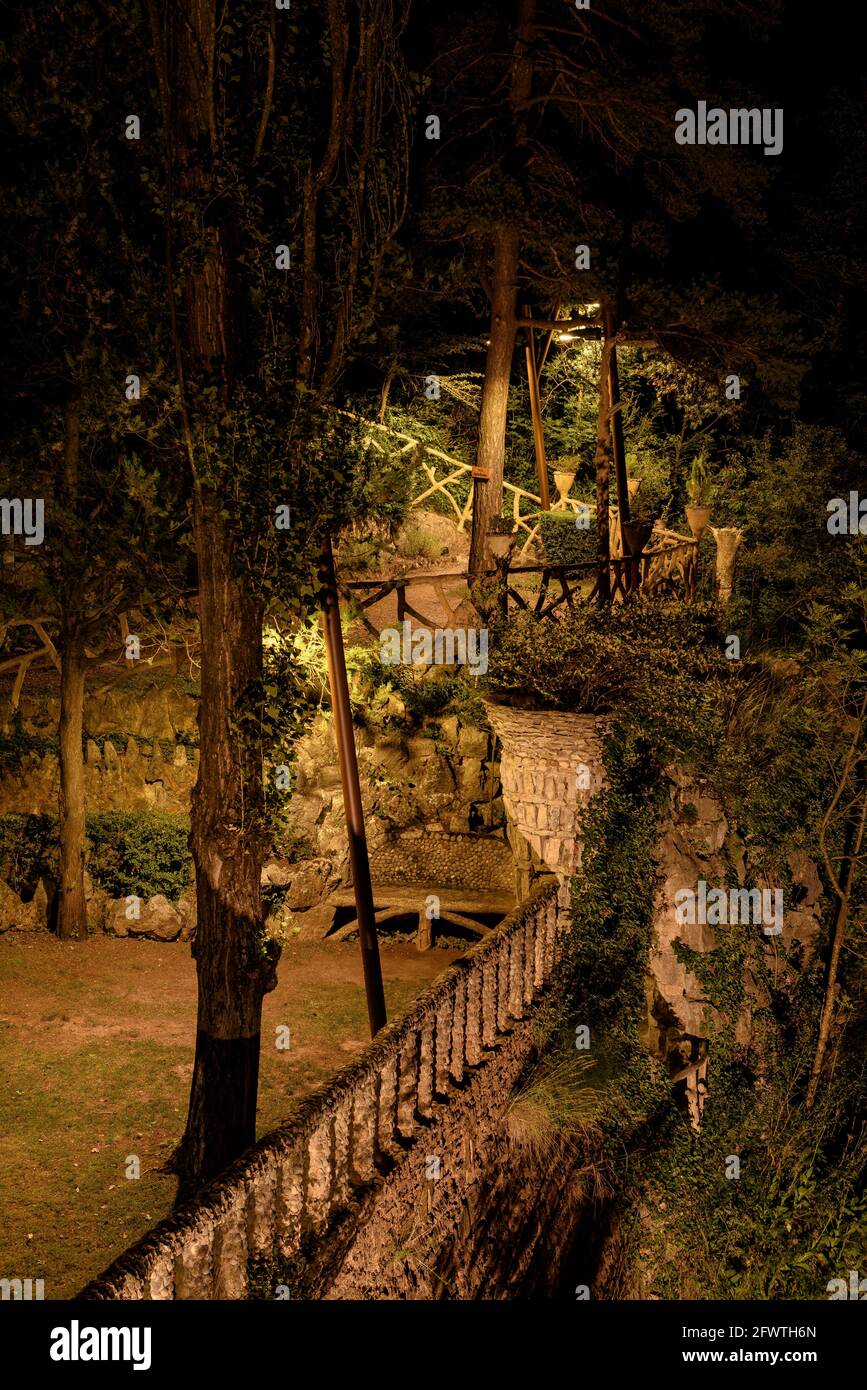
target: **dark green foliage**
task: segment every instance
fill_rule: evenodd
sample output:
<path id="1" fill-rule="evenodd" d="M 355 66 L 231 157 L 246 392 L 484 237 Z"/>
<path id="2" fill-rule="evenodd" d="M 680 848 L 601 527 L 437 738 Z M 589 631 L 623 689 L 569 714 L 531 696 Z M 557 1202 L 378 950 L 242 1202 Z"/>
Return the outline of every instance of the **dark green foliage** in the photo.
<path id="1" fill-rule="evenodd" d="M 41 877 L 45 874 L 53 877 L 57 870 L 56 818 L 49 815 L 17 813 L 0 814 L 0 877 L 24 900 L 31 899 Z"/>
<path id="2" fill-rule="evenodd" d="M 590 524 L 584 528 L 576 525 L 576 516 L 571 512 L 543 512 L 539 519 L 540 532 L 546 560 L 554 565 L 591 565 L 595 562 L 597 542 L 595 524 L 595 513 L 591 514 Z"/>
<path id="3" fill-rule="evenodd" d="M 688 737 L 702 711 L 712 707 L 711 678 L 725 676 L 728 672 L 712 609 L 635 599 L 606 611 L 593 605 L 577 605 L 558 621 L 538 620 L 526 612 L 511 617 L 492 631 L 488 679 L 492 693 L 520 704 L 585 712 L 603 712 L 638 700 L 652 722 L 656 711 L 664 719 L 669 738 Z M 669 721 L 673 682 L 683 703 L 677 712 L 677 729 Z"/>
<path id="4" fill-rule="evenodd" d="M 89 843 L 87 864 L 94 881 L 113 898 L 134 894 L 144 899 L 160 893 L 171 899 L 178 898 L 191 881 L 191 856 L 188 848 L 189 818 L 156 811 L 132 812 L 108 811 L 87 816 L 87 836 Z"/>
<path id="5" fill-rule="evenodd" d="M 486 727 L 485 711 L 477 680 L 464 675 L 458 669 L 452 673 L 429 675 L 408 667 L 382 664 L 377 649 L 361 648 L 353 651 L 362 688 L 353 693 L 353 711 L 356 719 L 371 727 L 396 730 L 414 728 L 427 720 L 454 715 L 464 724 L 480 727 Z M 384 699 L 391 691 L 399 697 L 406 711 L 404 717 L 391 713 L 381 718 L 377 710 L 377 696 Z"/>
<path id="6" fill-rule="evenodd" d="M 849 492 L 867 473 L 867 463 L 847 445 L 839 430 L 797 423 L 792 431 L 741 442 L 714 480 L 713 523 L 740 526 L 744 533 L 736 574 L 736 593 L 730 614 L 731 631 L 743 634 L 744 640 L 770 639 L 779 648 L 798 642 L 813 604 L 837 605 L 849 586 L 858 581 L 858 558 L 864 547 L 857 537 L 831 535 L 827 529 L 829 501 L 838 497 L 848 498 Z"/>
<path id="7" fill-rule="evenodd" d="M 31 754 L 41 757 L 48 753 L 58 754 L 58 741 L 56 736 L 33 735 L 24 730 L 20 720 L 16 720 L 8 731 L 0 732 L 0 775 L 13 774 L 20 769 L 25 759 Z"/>
<path id="8" fill-rule="evenodd" d="M 86 823 L 87 839 L 85 863 L 95 883 L 111 897 L 137 896 L 146 898 L 159 894 L 177 900 L 191 880 L 192 862 L 188 847 L 189 818 L 157 811 L 111 811 L 89 814 Z M 52 815 L 13 814 L 0 815 L 0 874 L 13 890 L 26 899 L 31 897 L 41 877 L 56 878 L 57 868 L 56 818 Z"/>

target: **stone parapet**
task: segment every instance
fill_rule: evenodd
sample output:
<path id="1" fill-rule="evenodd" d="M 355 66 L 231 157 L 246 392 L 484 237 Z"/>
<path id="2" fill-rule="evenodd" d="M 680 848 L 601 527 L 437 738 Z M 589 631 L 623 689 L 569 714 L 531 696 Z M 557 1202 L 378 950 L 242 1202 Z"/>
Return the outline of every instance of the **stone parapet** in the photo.
<path id="1" fill-rule="evenodd" d="M 260 1258 L 290 1260 L 320 1244 L 379 1182 L 423 1137 L 433 1110 L 445 1108 L 488 1063 L 501 1038 L 509 1039 L 548 981 L 554 968 L 557 907 L 555 884 L 543 885 L 421 994 L 403 1019 L 383 1029 L 358 1059 L 305 1099 L 292 1119 L 260 1141 L 190 1202 L 158 1225 L 82 1291 L 81 1299 L 239 1299 L 247 1296 L 249 1262 Z"/>

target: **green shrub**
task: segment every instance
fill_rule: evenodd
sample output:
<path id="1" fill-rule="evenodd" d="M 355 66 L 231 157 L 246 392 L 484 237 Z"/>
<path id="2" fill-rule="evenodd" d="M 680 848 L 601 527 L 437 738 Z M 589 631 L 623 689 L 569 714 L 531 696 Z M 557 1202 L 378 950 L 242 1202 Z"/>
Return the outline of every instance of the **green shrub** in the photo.
<path id="1" fill-rule="evenodd" d="M 711 692 L 707 687 L 713 677 L 725 678 L 731 670 L 723 655 L 713 610 L 696 604 L 689 607 L 635 597 L 608 610 L 589 604 L 577 605 L 561 619 L 539 619 L 528 613 L 512 616 L 492 631 L 488 682 L 492 694 L 518 704 L 592 713 L 607 711 L 624 702 L 640 702 L 649 719 L 666 716 L 672 703 L 677 703 L 685 736 L 702 726 Z"/>
<path id="2" fill-rule="evenodd" d="M 160 893 L 173 900 L 180 896 L 191 880 L 192 860 L 188 846 L 189 818 L 157 811 L 128 812 L 113 811 L 87 815 L 86 821 L 85 864 L 95 883 L 112 897 L 123 897 L 134 894 L 145 899 Z M 0 875 L 17 894 L 29 900 L 42 876 L 56 879 L 58 874 L 57 820 L 55 816 L 11 813 L 0 817 Z"/>
<path id="3" fill-rule="evenodd" d="M 87 836 L 89 844 L 87 866 L 95 882 L 112 897 L 123 897 L 133 893 L 145 899 L 159 893 L 171 899 L 179 897 L 190 882 L 192 861 L 188 845 L 189 821 L 187 817 L 156 811 L 133 812 L 109 811 L 87 816 Z"/>
<path id="4" fill-rule="evenodd" d="M 26 900 L 31 899 L 40 879 L 44 874 L 55 878 L 57 871 L 56 817 L 49 815 L 18 813 L 8 813 L 0 816 L 0 876 L 14 892 Z"/>
<path id="5" fill-rule="evenodd" d="M 589 527 L 576 526 L 576 516 L 571 512 L 544 512 L 539 517 L 540 534 L 546 558 L 549 563 L 559 565 L 577 565 L 592 564 L 596 557 L 596 543 L 595 513 L 591 514 Z"/>

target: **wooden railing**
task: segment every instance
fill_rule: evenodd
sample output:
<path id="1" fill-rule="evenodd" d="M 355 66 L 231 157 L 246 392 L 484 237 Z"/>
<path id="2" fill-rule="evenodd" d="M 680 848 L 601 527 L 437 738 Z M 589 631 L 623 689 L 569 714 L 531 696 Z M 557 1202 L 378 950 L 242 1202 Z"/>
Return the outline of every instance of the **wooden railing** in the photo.
<path id="1" fill-rule="evenodd" d="M 409 456 L 425 475 L 427 481 L 425 487 L 410 500 L 410 508 L 418 507 L 437 493 L 443 497 L 455 514 L 458 528 L 464 530 L 471 519 L 474 487 L 471 466 L 405 433 L 379 423 L 364 421 L 370 430 L 366 442 L 368 446 L 381 453 L 387 452 L 376 438 L 377 432 L 402 442 L 397 454 Z M 521 554 L 525 553 L 535 538 L 537 529 L 536 519 L 541 511 L 541 500 L 539 496 L 504 480 L 503 486 L 516 530 L 527 534 Z M 467 498 L 450 490 L 458 482 L 467 486 Z M 437 477 L 437 467 L 444 465 L 446 469 L 444 476 Z"/>
<path id="2" fill-rule="evenodd" d="M 82 1291 L 81 1298 L 102 1300 L 245 1299 L 251 1262 L 292 1261 L 302 1256 L 349 1210 L 359 1193 L 375 1187 L 381 1170 L 396 1162 L 418 1136 L 430 1135 L 430 1121 L 470 1073 L 485 1066 L 486 1055 L 526 1017 L 552 974 L 556 955 L 557 885 L 548 881 L 422 993 L 402 1020 L 383 1029 L 358 1058 L 303 1101 L 293 1119 L 261 1140 L 191 1202 L 160 1223 Z"/>

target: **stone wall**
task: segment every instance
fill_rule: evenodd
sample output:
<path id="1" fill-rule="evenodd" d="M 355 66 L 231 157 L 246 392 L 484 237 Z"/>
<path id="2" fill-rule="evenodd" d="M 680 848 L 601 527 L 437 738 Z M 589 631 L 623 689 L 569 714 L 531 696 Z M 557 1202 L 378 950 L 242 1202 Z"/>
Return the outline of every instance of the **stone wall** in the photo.
<path id="1" fill-rule="evenodd" d="M 385 883 L 428 883 L 432 886 L 513 889 L 516 884 L 516 863 L 525 853 L 510 834 L 502 798 L 495 738 L 487 731 L 450 717 L 429 721 L 419 733 L 376 733 L 359 726 L 355 732 L 373 880 Z M 315 853 L 332 861 L 345 883 L 349 881 L 344 808 L 331 720 L 321 716 L 299 745 L 293 796 L 289 808 L 289 822 L 308 839 Z"/>
<path id="2" fill-rule="evenodd" d="M 188 813 L 191 790 L 197 775 L 198 749 L 186 744 L 151 741 L 151 745 L 130 735 L 124 750 L 109 739 L 101 740 L 102 748 L 92 738 L 86 742 L 84 775 L 86 804 L 90 812 L 114 810 L 158 810 L 173 814 Z M 0 814 L 11 812 L 57 814 L 59 791 L 59 766 L 56 754 L 48 752 L 40 756 L 35 753 L 26 755 L 19 771 L 0 780 Z"/>
<path id="3" fill-rule="evenodd" d="M 553 1272 L 552 1253 L 567 1245 L 575 1211 L 564 1193 L 567 1173 L 539 1174 L 509 1201 L 501 1200 L 506 1139 L 503 1124 L 510 1090 L 533 1048 L 532 1015 L 555 961 L 556 887 L 544 886 L 422 994 L 402 1021 L 385 1028 L 358 1059 L 302 1102 L 293 1119 L 260 1141 L 195 1200 L 158 1225 L 81 1293 L 85 1299 L 162 1299 L 274 1297 L 275 1284 L 288 1281 L 295 1296 L 397 1298 L 438 1296 L 503 1297 L 524 1260 Z M 475 1210 L 482 1216 L 471 1242 L 479 1257 L 477 1270 L 455 1259 Z M 508 1228 L 529 1227 L 524 1251 L 514 1251 L 489 1219 L 494 1208 Z M 439 1158 L 439 1180 L 431 1176 Z"/>
<path id="4" fill-rule="evenodd" d="M 360 726 L 355 729 L 372 872 L 375 882 L 452 888 L 516 890 L 523 897 L 538 862 L 506 822 L 493 735 L 452 716 L 427 721 L 414 733 L 377 733 Z M 84 724 L 93 735 L 85 749 L 85 793 L 88 812 L 153 809 L 186 814 L 197 773 L 196 699 L 169 686 L 138 692 L 116 688 L 87 695 Z M 350 883 L 345 817 L 332 722 L 323 712 L 299 744 L 293 788 L 285 820 L 289 829 L 307 843 L 308 864 L 326 864 L 320 896 L 284 904 L 295 916 L 291 923 L 281 908 L 281 921 L 315 939 L 324 935 L 331 919 L 317 904 L 330 890 Z M 111 901 L 87 884 L 91 929 L 169 940 L 188 937 L 188 918 L 196 912 L 193 893 L 175 907 L 159 902 L 137 922 L 127 919 L 124 901 Z M 0 812 L 57 813 L 60 768 L 54 752 L 26 754 L 18 772 L 0 779 Z M 33 903 L 24 903 L 0 883 L 0 930 L 45 928 L 50 916 L 48 894 L 41 886 Z M 55 736 L 60 704 L 54 695 L 24 691 L 19 711 L 23 731 L 34 738 Z M 264 879 L 284 886 L 286 878 Z"/>
<path id="5" fill-rule="evenodd" d="M 85 789 L 88 811 L 157 809 L 171 813 L 186 813 L 197 773 L 196 722 L 198 701 L 169 685 L 136 691 L 116 687 L 87 693 L 84 715 L 84 727 L 100 740 L 88 739 L 85 750 Z M 0 812 L 57 813 L 60 768 L 55 753 L 26 753 L 19 770 L 0 779 Z M 59 722 L 59 699 L 56 695 L 28 692 L 26 685 L 17 711 L 23 733 L 35 738 L 55 738 Z M 2 713 L 7 726 L 13 713 L 7 704 Z"/>
<path id="6" fill-rule="evenodd" d="M 658 854 L 660 885 L 655 904 L 653 939 L 649 962 L 646 1045 L 665 1060 L 672 1075 L 684 1070 L 689 1110 L 695 1124 L 700 1118 L 704 1095 L 713 1085 L 713 1036 L 722 1022 L 694 971 L 678 956 L 677 942 L 702 955 L 718 948 L 727 927 L 679 920 L 677 903 L 680 890 L 694 890 L 701 879 L 710 887 L 761 887 L 755 851 L 742 841 L 707 782 L 698 783 L 677 769 L 668 769 L 671 788 L 669 812 L 662 825 Z M 763 936 L 760 925 L 753 928 L 778 982 L 789 979 L 794 989 L 798 972 L 808 963 L 818 938 L 822 909 L 820 880 L 816 866 L 802 853 L 790 859 L 791 890 L 785 894 L 781 935 Z M 747 968 L 744 981 L 744 996 L 735 1031 L 735 1042 L 761 1051 L 759 1018 L 770 1002 Z"/>
<path id="7" fill-rule="evenodd" d="M 407 831 L 373 849 L 370 856 L 372 874 L 375 881 L 386 884 L 427 883 L 443 887 L 460 887 L 480 889 L 513 889 L 515 877 L 515 860 L 513 852 L 507 841 L 496 836 L 456 835 L 429 833 L 419 829 Z"/>

